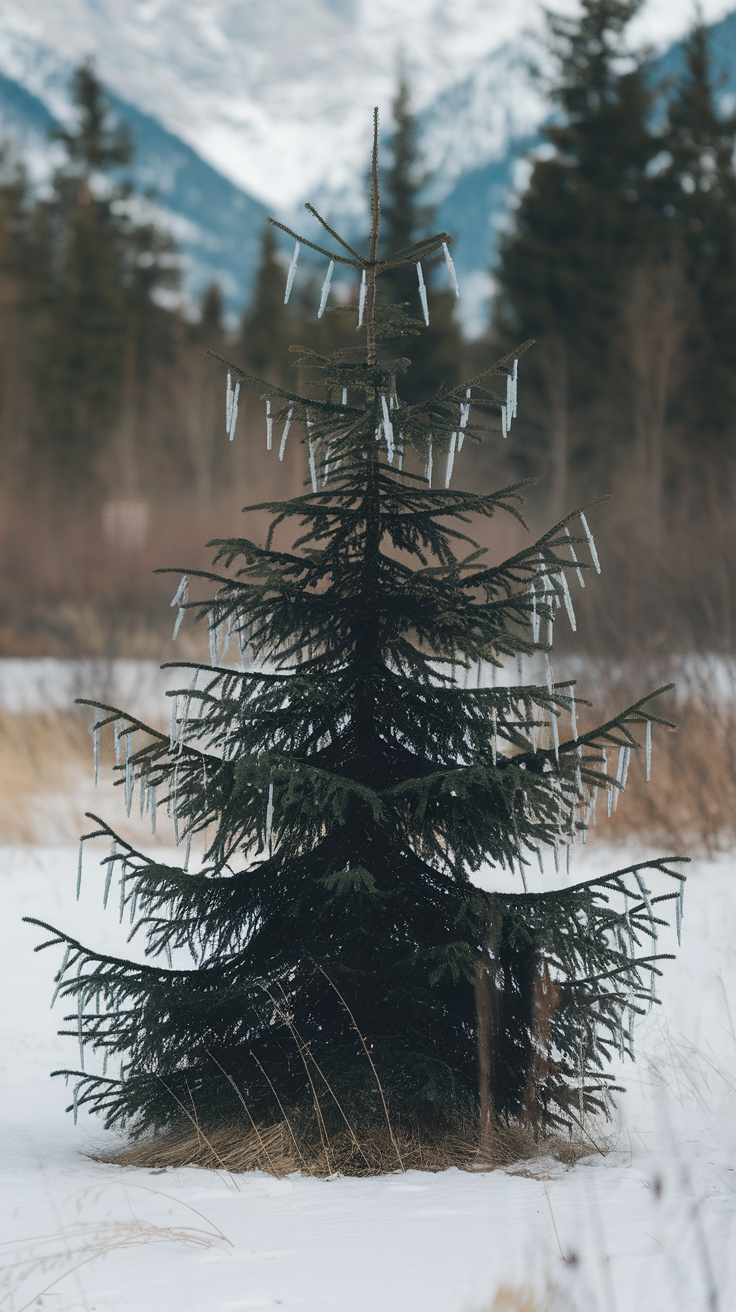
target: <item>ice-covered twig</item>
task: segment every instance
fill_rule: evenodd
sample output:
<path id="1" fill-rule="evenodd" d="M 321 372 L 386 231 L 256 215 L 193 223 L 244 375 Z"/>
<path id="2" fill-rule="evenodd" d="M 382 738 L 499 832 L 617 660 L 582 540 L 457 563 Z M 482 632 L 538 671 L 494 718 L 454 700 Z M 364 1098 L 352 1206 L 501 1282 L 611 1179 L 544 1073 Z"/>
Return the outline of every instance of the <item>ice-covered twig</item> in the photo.
<path id="1" fill-rule="evenodd" d="M 419 292 L 425 324 L 427 326 L 429 326 L 429 315 L 426 286 L 425 285 L 421 263 L 419 261 L 416 266 L 418 276 Z"/>
<path id="2" fill-rule="evenodd" d="M 99 771 L 99 749 L 100 721 L 100 712 L 98 707 L 95 706 L 93 722 L 91 729 L 93 740 L 94 768 L 94 781 L 96 787 L 98 783 Z"/>
<path id="3" fill-rule="evenodd" d="M 290 407 L 284 427 L 279 452 L 279 461 L 283 461 L 286 443 L 291 425 L 293 413 L 293 407 Z"/>
<path id="4" fill-rule="evenodd" d="M 567 525 L 564 529 L 569 540 L 571 555 L 576 567 L 576 572 L 581 588 L 585 589 L 585 583 L 583 575 L 579 565 L 578 560 L 570 534 L 569 528 Z"/>
<path id="5" fill-rule="evenodd" d="M 315 461 L 314 447 L 312 438 L 310 434 L 308 438 L 309 466 L 313 493 L 317 493 L 318 488 Z"/>
<path id="6" fill-rule="evenodd" d="M 266 816 L 266 828 L 265 835 L 266 845 L 270 846 L 272 834 L 274 807 L 274 786 L 272 781 L 269 785 L 269 789 Z"/>
<path id="7" fill-rule="evenodd" d="M 651 720 L 647 720 L 646 731 L 646 780 L 648 783 L 651 779 L 652 736 L 652 731 Z"/>
<path id="8" fill-rule="evenodd" d="M 296 271 L 300 247 L 300 241 L 296 240 L 293 254 L 288 273 L 284 299 L 284 305 L 288 304 L 293 284 Z"/>
<path id="9" fill-rule="evenodd" d="M 361 279 L 359 296 L 358 319 L 358 328 L 363 327 L 365 305 L 367 285 L 366 280 L 366 272 L 363 268 Z"/>
<path id="10" fill-rule="evenodd" d="M 334 267 L 334 259 L 329 262 L 328 270 L 322 288 L 319 310 L 318 311 L 318 318 L 321 319 L 325 310 L 329 294 Z"/>
<path id="11" fill-rule="evenodd" d="M 457 450 L 459 454 L 462 450 L 464 439 L 464 431 L 468 421 L 470 410 L 470 406 L 471 388 L 466 388 L 466 402 L 460 406 L 460 423 L 459 428 Z"/>
<path id="12" fill-rule="evenodd" d="M 457 433 L 453 432 L 451 437 L 451 441 L 447 460 L 445 482 L 445 488 L 449 490 L 454 463 L 457 440 Z"/>
<path id="13" fill-rule="evenodd" d="M 601 574 L 601 569 L 592 533 L 589 529 L 585 515 L 581 512 L 579 517 L 585 534 L 593 563 L 597 573 Z"/>
<path id="14" fill-rule="evenodd" d="M 388 458 L 389 463 L 392 464 L 394 456 L 394 443 L 393 426 L 390 419 L 388 403 L 385 394 L 381 392 L 381 397 L 383 428 L 384 436 L 386 441 Z"/>
<path id="15" fill-rule="evenodd" d="M 453 261 L 449 251 L 447 243 L 443 241 L 442 248 L 446 264 L 455 292 L 456 298 L 460 297 L 460 291 Z"/>

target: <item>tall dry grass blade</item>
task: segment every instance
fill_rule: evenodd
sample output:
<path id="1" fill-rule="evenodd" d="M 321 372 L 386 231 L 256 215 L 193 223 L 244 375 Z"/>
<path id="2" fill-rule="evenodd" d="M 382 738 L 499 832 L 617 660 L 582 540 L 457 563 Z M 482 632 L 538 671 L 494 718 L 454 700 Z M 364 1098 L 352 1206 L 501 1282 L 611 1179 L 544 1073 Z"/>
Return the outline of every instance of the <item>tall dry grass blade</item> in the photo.
<path id="1" fill-rule="evenodd" d="M 215 1057 L 205 1048 L 206 1054 L 218 1067 L 225 1076 L 235 1091 L 251 1123 L 254 1132 L 263 1148 L 264 1154 L 271 1167 L 274 1174 L 276 1174 L 273 1162 L 264 1143 L 258 1127 L 253 1118 L 242 1094 L 231 1075 L 226 1071 Z"/>
<path id="2" fill-rule="evenodd" d="M 221 1161 L 218 1155 L 205 1134 L 200 1128 L 196 1114 L 196 1108 L 194 1118 L 161 1077 L 158 1074 L 156 1077 L 194 1126 L 198 1140 L 201 1138 L 207 1145 L 211 1152 L 214 1158 L 229 1177 L 236 1190 L 240 1193 L 239 1186 L 228 1169 Z M 188 1084 L 187 1087 L 194 1108 L 194 1104 Z"/>
<path id="3" fill-rule="evenodd" d="M 252 1050 L 248 1050 L 257 1064 L 273 1093 L 278 1106 L 281 1112 L 292 1139 L 295 1148 L 303 1164 L 306 1171 L 311 1174 L 306 1160 L 303 1156 L 296 1136 L 290 1121 L 287 1116 L 278 1094 L 271 1080 L 257 1056 Z"/>
<path id="4" fill-rule="evenodd" d="M 405 1172 L 405 1168 L 397 1141 L 394 1134 L 384 1093 L 379 1077 L 365 1040 L 348 1005 L 342 995 L 320 964 L 319 969 L 336 994 L 349 1017 L 362 1046 L 373 1073 L 382 1103 L 391 1140 L 395 1148 L 401 1171 Z"/>

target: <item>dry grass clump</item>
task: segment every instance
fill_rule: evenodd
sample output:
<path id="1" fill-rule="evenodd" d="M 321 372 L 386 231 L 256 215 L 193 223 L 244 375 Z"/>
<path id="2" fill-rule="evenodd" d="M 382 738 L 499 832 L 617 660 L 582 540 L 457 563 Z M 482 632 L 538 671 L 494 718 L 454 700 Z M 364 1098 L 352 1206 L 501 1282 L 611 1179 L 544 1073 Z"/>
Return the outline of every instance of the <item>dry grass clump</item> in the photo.
<path id="1" fill-rule="evenodd" d="M 346 1130 L 320 1139 L 286 1121 L 275 1124 L 250 1127 L 232 1123 L 206 1128 L 186 1123 L 145 1140 L 129 1144 L 119 1152 L 95 1158 L 112 1164 L 158 1170 L 187 1167 L 226 1171 L 231 1176 L 259 1169 L 280 1179 L 296 1171 L 323 1178 L 337 1175 L 364 1177 L 410 1170 L 438 1172 L 454 1167 L 469 1171 L 515 1168 L 514 1174 L 539 1174 L 524 1165 L 550 1158 L 569 1166 L 592 1151 L 591 1142 L 554 1136 L 536 1140 L 531 1130 L 516 1126 L 498 1127 L 488 1147 L 480 1150 L 477 1124 L 431 1133 L 414 1128 L 374 1126 L 361 1130 Z"/>

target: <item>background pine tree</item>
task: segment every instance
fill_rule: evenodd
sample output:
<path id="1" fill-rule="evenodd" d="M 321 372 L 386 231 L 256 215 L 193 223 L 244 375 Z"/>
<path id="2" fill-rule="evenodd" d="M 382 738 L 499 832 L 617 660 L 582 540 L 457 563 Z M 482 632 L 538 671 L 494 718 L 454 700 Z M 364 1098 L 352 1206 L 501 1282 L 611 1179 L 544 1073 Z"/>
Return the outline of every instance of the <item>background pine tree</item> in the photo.
<path id="1" fill-rule="evenodd" d="M 578 732 L 574 689 L 546 682 L 496 687 L 488 676 L 506 661 L 549 650 L 556 610 L 573 615 L 566 573 L 589 568 L 581 553 L 595 548 L 580 511 L 504 562 L 490 565 L 465 530 L 501 512 L 519 517 L 520 485 L 484 496 L 450 489 L 453 461 L 476 432 L 469 411 L 515 413 L 515 382 L 522 345 L 475 379 L 415 405 L 401 398 L 402 359 L 383 359 L 383 345 L 416 325 L 376 296 L 379 276 L 432 256 L 450 238 L 442 232 L 380 259 L 377 117 L 373 159 L 373 222 L 368 255 L 357 253 L 325 224 L 332 248 L 301 242 L 366 277 L 363 343 L 327 356 L 302 348 L 314 384 L 306 396 L 262 381 L 228 363 L 230 374 L 268 399 L 275 424 L 304 423 L 312 491 L 266 507 L 274 521 L 265 547 L 244 537 L 214 543 L 220 570 L 194 572 L 204 596 L 190 601 L 185 578 L 176 594 L 180 621 L 191 608 L 209 625 L 212 668 L 182 661 L 185 682 L 174 697 L 168 737 L 114 707 L 96 704 L 96 734 L 111 723 L 124 750 L 118 770 L 130 812 L 137 780 L 143 810 L 167 805 L 188 854 L 182 869 L 148 857 L 95 818 L 96 832 L 112 839 L 103 899 L 118 876 L 121 917 L 126 906 L 146 939 L 150 963 L 142 965 L 101 954 L 49 926 L 50 943 L 66 945 L 56 991 L 76 1002 L 72 1034 L 86 1047 L 122 1062 L 119 1074 L 74 1070 L 75 1099 L 141 1131 L 178 1122 L 192 1104 L 202 1125 L 232 1119 L 245 1102 L 253 1119 L 288 1120 L 319 1142 L 328 1163 L 330 1136 L 389 1123 L 398 1153 L 397 1127 L 421 1124 L 427 1132 L 474 1119 L 485 1136 L 497 1121 L 514 1119 L 546 1129 L 607 1108 L 611 1094 L 610 1053 L 631 1049 L 631 1016 L 652 1000 L 659 904 L 679 894 L 650 895 L 645 870 L 671 871 L 666 861 L 647 862 L 584 884 L 539 894 L 526 891 L 526 870 L 546 844 L 558 853 L 585 830 L 599 788 L 611 796 L 624 786 L 637 729 L 651 733 L 650 694 L 599 727 Z M 520 875 L 524 891 L 486 894 L 470 878 L 485 865 Z M 188 874 L 190 843 L 207 833 L 203 866 Z M 434 469 L 434 485 L 404 466 L 410 454 Z M 224 663 L 231 642 L 241 645 L 241 667 Z M 562 715 L 572 715 L 572 737 L 562 729 Z M 615 777 L 605 754 L 619 751 Z"/>
<path id="2" fill-rule="evenodd" d="M 430 178 L 423 168 L 416 120 L 411 110 L 410 86 L 406 78 L 401 76 L 392 108 L 393 132 L 390 143 L 390 164 L 385 174 L 382 208 L 382 246 L 387 251 L 406 249 L 430 232 L 434 220 L 434 208 L 421 200 Z M 453 290 L 437 287 L 440 279 L 435 276 L 437 258 L 428 263 L 425 274 L 431 322 L 412 349 L 413 359 L 403 379 L 402 390 L 408 402 L 417 402 L 433 395 L 441 382 L 449 388 L 457 385 L 461 377 L 463 351 L 459 325 L 453 316 L 456 298 Z M 388 271 L 385 280 L 385 296 L 396 304 L 405 303 L 410 314 L 417 316 L 421 313 L 416 269 L 408 265 Z"/>
<path id="3" fill-rule="evenodd" d="M 654 102 L 642 62 L 626 68 L 625 28 L 641 6 L 639 0 L 584 0 L 579 18 L 547 14 L 550 51 L 556 63 L 556 77 L 550 91 L 560 116 L 543 130 L 554 153 L 534 160 L 529 186 L 520 199 L 510 236 L 502 243 L 496 273 L 499 289 L 495 315 L 504 342 L 532 335 L 539 341 L 535 360 L 529 361 L 532 423 L 525 423 L 523 449 L 515 455 L 525 473 L 543 458 L 552 514 L 560 515 L 572 486 L 587 495 L 612 473 L 630 415 L 622 413 L 621 396 L 626 387 L 626 370 L 621 361 L 622 309 L 633 267 L 646 259 L 651 237 L 647 166 L 661 148 L 648 126 Z"/>

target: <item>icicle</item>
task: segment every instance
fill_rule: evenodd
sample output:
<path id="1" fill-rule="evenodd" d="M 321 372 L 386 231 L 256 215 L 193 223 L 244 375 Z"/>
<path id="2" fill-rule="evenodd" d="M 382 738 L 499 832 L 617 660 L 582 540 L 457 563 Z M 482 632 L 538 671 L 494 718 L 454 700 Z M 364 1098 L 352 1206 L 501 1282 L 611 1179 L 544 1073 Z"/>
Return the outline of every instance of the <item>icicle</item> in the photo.
<path id="1" fill-rule="evenodd" d="M 176 750 L 178 739 L 178 697 L 174 696 L 171 703 L 170 726 L 169 755 L 173 755 Z"/>
<path id="2" fill-rule="evenodd" d="M 507 412 L 507 407 L 502 404 L 501 409 L 502 436 L 505 440 L 508 435 Z"/>
<path id="3" fill-rule="evenodd" d="M 551 714 L 551 724 L 554 750 L 557 763 L 559 766 L 559 736 L 557 715 L 553 712 Z"/>
<path id="4" fill-rule="evenodd" d="M 103 909 L 106 909 L 113 873 L 114 865 L 114 861 L 116 853 L 116 843 L 113 839 L 109 858 L 107 864 L 107 871 L 103 897 Z"/>
<path id="5" fill-rule="evenodd" d="M 510 431 L 511 423 L 514 416 L 514 386 L 513 375 L 507 375 L 506 398 L 506 421 L 507 431 Z"/>
<path id="6" fill-rule="evenodd" d="M 238 415 L 239 395 L 241 385 L 239 381 L 236 385 L 232 398 L 232 402 L 230 410 L 230 422 L 228 432 L 230 442 L 234 439 L 235 432 Z"/>
<path id="7" fill-rule="evenodd" d="M 400 473 L 403 469 L 404 448 L 403 441 L 403 434 L 399 433 L 399 439 L 400 443 L 399 450 L 398 469 Z"/>
<path id="8" fill-rule="evenodd" d="M 616 776 L 616 781 L 620 786 L 623 778 L 626 747 L 620 747 Z M 614 813 L 617 809 L 621 787 L 614 789 L 613 806 Z"/>
<path id="9" fill-rule="evenodd" d="M 232 378 L 229 370 L 227 375 L 226 398 L 226 435 L 230 435 L 233 399 Z"/>
<path id="10" fill-rule="evenodd" d="M 427 298 L 427 293 L 422 270 L 421 263 L 417 261 L 417 269 L 419 288 L 419 292 L 425 324 L 429 327 L 429 314 Z"/>
<path id="11" fill-rule="evenodd" d="M 288 304 L 293 284 L 296 271 L 300 247 L 300 241 L 296 240 L 293 254 L 288 273 L 284 299 L 284 305 Z"/>
<path id="12" fill-rule="evenodd" d="M 320 304 L 318 312 L 318 319 L 322 318 L 328 299 L 334 266 L 334 259 L 329 262 L 328 270 L 322 288 Z"/>
<path id="13" fill-rule="evenodd" d="M 648 783 L 651 779 L 652 738 L 651 720 L 647 720 L 646 731 L 646 780 Z"/>
<path id="14" fill-rule="evenodd" d="M 76 893 L 76 900 L 78 901 L 80 896 L 82 877 L 83 853 L 83 848 L 84 838 L 80 838 L 79 846 L 77 880 Z"/>
<path id="15" fill-rule="evenodd" d="M 185 852 L 185 858 L 183 866 L 184 872 L 188 873 L 191 852 L 192 836 L 190 829 L 187 835 L 187 844 Z"/>
<path id="16" fill-rule="evenodd" d="M 124 862 L 123 865 L 120 881 L 120 892 L 119 915 L 119 923 L 122 924 L 125 904 L 125 882 L 126 866 Z"/>
<path id="17" fill-rule="evenodd" d="M 427 464 L 425 472 L 425 476 L 428 483 L 430 489 L 432 485 L 433 457 L 433 447 L 432 436 L 430 435 Z"/>
<path id="18" fill-rule="evenodd" d="M 56 977 L 56 986 L 50 1003 L 52 1009 L 63 983 L 63 976 L 72 951 L 71 946 L 67 946 L 61 967 Z"/>
<path id="19" fill-rule="evenodd" d="M 394 441 L 393 426 L 390 419 L 388 404 L 385 394 L 381 393 L 381 398 L 383 422 L 383 431 L 387 446 L 388 463 L 392 464 L 394 457 Z"/>
<path id="20" fill-rule="evenodd" d="M 512 415 L 513 419 L 517 417 L 518 399 L 518 358 L 514 360 L 513 375 L 513 394 Z"/>
<path id="21" fill-rule="evenodd" d="M 116 764 L 120 764 L 120 726 L 123 721 L 116 719 L 113 725 L 113 735 Z"/>
<path id="22" fill-rule="evenodd" d="M 176 592 L 170 604 L 172 608 L 178 605 L 178 610 L 173 633 L 173 640 L 176 640 L 185 612 L 184 607 L 188 601 L 189 591 L 189 582 L 188 577 L 185 573 L 182 577 Z"/>
<path id="23" fill-rule="evenodd" d="M 532 636 L 534 644 L 538 644 L 539 638 L 539 618 L 536 605 L 536 589 L 532 581 L 529 588 L 532 600 L 532 614 L 531 618 Z"/>
<path id="24" fill-rule="evenodd" d="M 167 940 L 164 948 L 167 962 L 169 969 L 172 969 L 172 957 L 170 945 Z"/>
<path id="25" fill-rule="evenodd" d="M 585 515 L 582 512 L 579 517 L 586 536 L 592 560 L 597 573 L 601 574 L 601 569 L 593 537 L 588 526 Z"/>
<path id="26" fill-rule="evenodd" d="M 91 729 L 93 740 L 94 770 L 94 781 L 96 787 L 98 783 L 99 771 L 99 758 L 100 712 L 98 707 L 95 707 L 93 722 Z"/>
<path id="27" fill-rule="evenodd" d="M 581 588 L 585 589 L 585 583 L 583 575 L 578 563 L 578 559 L 571 538 L 569 527 L 566 526 L 565 531 L 567 536 L 570 541 L 570 548 L 572 559 L 575 563 L 577 575 Z"/>
<path id="28" fill-rule="evenodd" d="M 293 416 L 293 407 L 290 407 L 284 427 L 279 452 L 279 461 L 283 461 L 286 443 Z"/>
<path id="29" fill-rule="evenodd" d="M 548 692 L 551 696 L 553 689 L 553 683 L 551 667 L 547 650 L 544 654 L 545 660 L 545 668 L 546 684 Z"/>
<path id="30" fill-rule="evenodd" d="M 454 463 L 456 446 L 458 434 L 453 432 L 448 454 L 445 479 L 445 488 L 449 490 Z"/>
<path id="31" fill-rule="evenodd" d="M 156 836 L 157 807 L 156 796 L 156 784 L 150 786 L 151 804 L 151 827 L 152 835 Z"/>
<path id="32" fill-rule="evenodd" d="M 642 877 L 638 871 L 634 872 L 639 890 L 646 907 L 652 935 L 655 941 L 658 936 L 648 889 Z"/>
<path id="33" fill-rule="evenodd" d="M 215 667 L 217 664 L 217 653 L 219 637 L 219 625 L 216 621 L 211 613 L 209 617 L 208 627 L 209 639 L 209 649 L 211 666 Z"/>
<path id="34" fill-rule="evenodd" d="M 265 836 L 266 844 L 270 847 L 273 823 L 274 805 L 274 790 L 273 781 L 269 785 L 269 789 L 266 816 L 266 827 Z"/>
<path id="35" fill-rule="evenodd" d="M 572 630 L 576 632 L 576 620 L 572 604 L 569 588 L 564 570 L 560 570 L 558 575 L 562 588 L 564 603 Z"/>
<path id="36" fill-rule="evenodd" d="M 577 739 L 578 736 L 577 731 L 576 710 L 574 694 L 574 684 L 569 684 L 569 694 L 571 701 L 570 715 L 571 717 L 571 730 L 573 738 Z"/>
<path id="37" fill-rule="evenodd" d="M 266 401 L 266 443 L 267 451 L 272 450 L 273 420 L 271 413 L 271 402 L 269 397 Z"/>
<path id="38" fill-rule="evenodd" d="M 460 406 L 460 420 L 457 450 L 461 453 L 464 441 L 464 432 L 469 418 L 470 406 L 471 388 L 466 388 L 466 402 Z"/>
<path id="39" fill-rule="evenodd" d="M 308 439 L 309 459 L 309 464 L 312 487 L 313 492 L 316 493 L 318 489 L 313 442 L 310 435 Z"/>
<path id="40" fill-rule="evenodd" d="M 359 297 L 358 320 L 358 329 L 363 326 L 366 295 L 367 286 L 366 283 L 366 272 L 363 268 L 361 279 Z"/>
<path id="41" fill-rule="evenodd" d="M 443 241 L 442 246 L 446 264 L 455 292 L 456 298 L 460 297 L 460 291 L 453 261 L 449 251 L 447 243 Z"/>
<path id="42" fill-rule="evenodd" d="M 126 736 L 126 755 L 124 791 L 125 795 L 126 814 L 130 816 L 131 809 L 134 791 L 134 784 L 133 767 L 131 759 L 131 736 L 129 732 Z"/>
<path id="43" fill-rule="evenodd" d="M 622 787 L 622 791 L 625 790 L 627 779 L 631 752 L 631 748 L 627 746 L 624 750 L 623 772 L 621 781 Z"/>
<path id="44" fill-rule="evenodd" d="M 81 1081 L 79 1081 L 74 1085 L 73 1096 L 73 1122 L 76 1127 L 78 1114 L 78 1098 Z"/>
<path id="45" fill-rule="evenodd" d="M 497 765 L 497 714 L 495 704 L 492 708 L 492 723 L 493 729 L 491 743 L 492 759 L 494 767 Z"/>
<path id="46" fill-rule="evenodd" d="M 342 390 L 342 399 L 341 403 L 343 407 L 347 406 L 348 389 L 345 386 Z"/>

